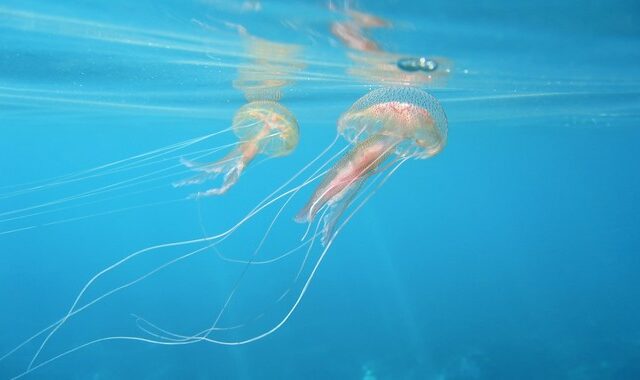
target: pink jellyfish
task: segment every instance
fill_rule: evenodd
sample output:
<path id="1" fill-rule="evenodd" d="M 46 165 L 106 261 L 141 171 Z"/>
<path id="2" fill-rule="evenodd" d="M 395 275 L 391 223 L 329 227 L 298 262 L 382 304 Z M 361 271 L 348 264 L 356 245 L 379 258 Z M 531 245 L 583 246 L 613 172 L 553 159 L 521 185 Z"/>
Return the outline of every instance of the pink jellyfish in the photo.
<path id="1" fill-rule="evenodd" d="M 175 183 L 175 187 L 202 183 L 224 173 L 222 185 L 205 191 L 196 193 L 194 197 L 201 197 L 224 194 L 237 182 L 247 165 L 259 154 L 264 154 L 270 156 L 283 156 L 292 152 L 298 144 L 299 136 L 299 129 L 296 119 L 290 111 L 279 103 L 272 101 L 255 101 L 242 106 L 235 115 L 233 120 L 232 129 L 240 141 L 237 147 L 220 160 L 210 163 L 198 163 L 183 159 L 183 164 L 193 170 L 204 173 L 196 177 Z"/>
<path id="2" fill-rule="evenodd" d="M 353 145 L 352 149 L 339 160 L 325 176 L 311 198 L 296 217 L 296 221 L 311 223 L 319 212 L 324 209 L 322 240 L 325 245 L 332 237 L 337 221 L 356 195 L 364 182 L 374 173 L 384 170 L 389 166 L 382 167 L 383 163 L 395 155 L 395 160 L 405 161 L 410 158 L 424 159 L 434 156 L 444 148 L 447 138 L 447 118 L 439 102 L 431 95 L 417 88 L 409 87 L 393 87 L 374 90 L 358 100 L 338 121 L 338 132 Z"/>

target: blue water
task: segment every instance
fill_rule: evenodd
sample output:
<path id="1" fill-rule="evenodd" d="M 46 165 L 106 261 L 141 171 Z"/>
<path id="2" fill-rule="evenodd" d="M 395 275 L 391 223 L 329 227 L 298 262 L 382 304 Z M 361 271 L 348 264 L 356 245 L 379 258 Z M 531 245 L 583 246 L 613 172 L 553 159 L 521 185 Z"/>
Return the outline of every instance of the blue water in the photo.
<path id="1" fill-rule="evenodd" d="M 298 307 L 276 332 L 255 342 L 234 346 L 201 342 L 170 346 L 115 338 L 89 345 L 53 361 L 48 360 L 93 340 L 109 337 L 138 337 L 169 344 L 179 339 L 142 322 L 136 315 L 170 332 L 190 337 L 211 326 L 232 291 L 233 297 L 216 327 L 241 327 L 214 331 L 207 337 L 233 343 L 253 338 L 278 325 L 291 309 L 324 249 L 317 240 L 307 257 L 302 249 L 274 263 L 248 266 L 220 258 L 261 261 L 277 257 L 300 242 L 307 227 L 291 220 L 311 195 L 316 183 L 304 187 L 286 207 L 259 252 L 253 256 L 282 202 L 272 204 L 216 246 L 171 265 L 75 314 L 49 339 L 30 372 L 24 373 L 46 335 L 40 335 L 0 361 L 0 378 L 75 379 L 640 379 L 640 76 L 640 10 L 634 1 L 542 2 L 523 4 L 500 0 L 335 3 L 256 1 L 1 1 L 0 8 L 0 356 L 64 316 L 89 278 L 135 251 L 160 244 L 198 239 L 226 231 L 330 145 L 330 153 L 317 162 L 314 169 L 349 144 L 336 136 L 336 121 L 358 98 L 383 85 L 348 74 L 351 52 L 330 33 L 330 23 L 345 19 L 343 9 L 353 8 L 387 19 L 393 26 L 367 32 L 387 53 L 446 57 L 454 65 L 444 81 L 417 84 L 440 100 L 450 123 L 445 151 L 427 160 L 410 160 L 403 164 L 342 228 L 328 250 Z M 301 140 L 292 155 L 274 159 L 257 158 L 227 195 L 196 200 L 186 198 L 195 188 L 170 185 L 193 174 L 181 166 L 178 158 L 237 141 L 229 132 L 142 161 L 141 154 L 226 129 L 246 99 L 233 83 L 240 67 L 262 64 L 244 52 L 237 25 L 266 40 L 300 46 L 298 71 L 289 75 L 280 100 L 298 119 Z M 156 248 L 125 263 L 93 283 L 80 302 L 79 307 L 205 244 Z M 285 189 L 301 183 L 312 172 L 306 172 Z M 227 153 L 222 149 L 206 158 L 214 159 Z"/>

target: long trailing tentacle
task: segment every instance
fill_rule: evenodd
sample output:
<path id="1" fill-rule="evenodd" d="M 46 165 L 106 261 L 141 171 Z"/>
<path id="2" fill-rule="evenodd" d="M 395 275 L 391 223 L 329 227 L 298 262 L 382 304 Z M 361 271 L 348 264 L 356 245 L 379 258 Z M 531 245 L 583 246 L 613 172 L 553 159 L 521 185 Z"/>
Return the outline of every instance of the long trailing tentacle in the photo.
<path id="1" fill-rule="evenodd" d="M 408 156 L 401 159 L 380 182 L 373 191 L 366 196 L 345 219 L 336 230 L 319 256 L 314 265 L 295 301 L 281 320 L 270 329 L 262 333 L 243 340 L 229 341 L 211 339 L 207 336 L 200 337 L 195 339 L 185 340 L 176 334 L 175 341 L 159 340 L 129 336 L 115 336 L 97 339 L 88 342 L 70 349 L 28 369 L 14 378 L 15 379 L 21 378 L 39 368 L 72 353 L 94 344 L 102 342 L 119 340 L 136 341 L 154 344 L 165 345 L 181 345 L 190 344 L 202 341 L 223 345 L 241 345 L 253 342 L 272 334 L 285 324 L 296 309 L 304 296 L 317 271 L 317 270 L 337 236 L 344 227 L 351 219 L 368 201 L 398 168 L 412 156 Z M 170 335 L 169 331 L 164 331 Z M 216 328 L 221 330 L 225 328 Z M 285 293 L 281 298 L 287 294 Z"/>
<path id="2" fill-rule="evenodd" d="M 51 359 L 34 366 L 35 361 L 50 339 L 68 319 L 105 298 L 140 281 L 158 271 L 156 269 L 131 282 L 113 289 L 82 306 L 78 307 L 80 301 L 93 283 L 106 274 L 135 258 L 146 253 L 165 248 L 188 245 L 199 243 L 223 240 L 254 216 L 280 199 L 298 191 L 327 173 L 317 171 L 309 178 L 301 184 L 280 194 L 281 191 L 322 157 L 334 146 L 338 139 L 338 134 L 333 141 L 311 161 L 261 201 L 244 217 L 237 223 L 223 233 L 207 236 L 201 238 L 157 245 L 134 252 L 94 275 L 84 286 L 76 297 L 68 311 L 62 318 L 36 333 L 2 356 L 0 362 L 30 342 L 49 331 L 33 358 L 30 364 L 28 372 L 40 367 L 44 364 L 51 362 Z M 196 250 L 175 260 L 180 260 L 201 251 Z"/>
<path id="3" fill-rule="evenodd" d="M 90 279 L 85 285 L 77 296 L 66 315 L 57 322 L 42 330 L 33 336 L 0 359 L 3 359 L 36 337 L 49 331 L 44 340 L 39 347 L 27 368 L 32 368 L 37 358 L 53 335 L 63 326 L 70 317 L 85 309 L 85 307 L 77 308 L 79 302 L 91 285 L 101 277 L 134 258 L 143 254 L 149 252 L 164 248 L 188 245 L 204 242 L 208 242 L 212 241 L 217 242 L 224 240 L 234 231 L 259 212 L 280 199 L 298 191 L 303 187 L 314 181 L 326 173 L 323 172 L 318 175 L 313 176 L 294 188 L 274 197 L 275 192 L 271 194 L 266 198 L 275 197 L 267 201 L 263 201 L 247 215 L 237 223 L 233 227 L 222 233 L 202 238 L 177 242 L 158 245 L 146 248 L 135 252 L 129 255 L 101 271 Z M 87 307 L 104 298 L 133 284 L 139 281 L 135 281 L 112 290 L 86 305 Z M 178 259 L 185 258 L 191 254 L 188 254 Z M 141 280 L 149 276 L 143 276 Z M 309 167 L 307 165 L 303 170 Z M 325 149 L 322 154 L 326 153 Z M 287 183 L 291 183 L 290 179 Z M 301 170 L 297 175 L 303 171 Z"/>
<path id="4" fill-rule="evenodd" d="M 166 147 L 156 149 L 129 157 L 91 168 L 68 174 L 43 180 L 35 181 L 13 186 L 14 190 L 0 195 L 0 199 L 4 199 L 50 188 L 116 173 L 155 163 L 155 159 L 183 149 L 206 140 L 214 136 L 231 131 L 231 127 L 227 129 L 170 145 Z M 21 186 L 26 188 L 19 189 Z"/>
<path id="5" fill-rule="evenodd" d="M 263 237 L 249 260 L 243 261 L 245 267 L 228 296 L 223 307 L 220 311 L 211 327 L 195 334 L 191 336 L 180 335 L 183 340 L 206 340 L 211 331 L 217 330 L 217 324 L 235 295 L 237 289 L 249 266 L 253 264 L 256 257 L 262 246 L 268 237 L 271 230 L 287 205 L 303 186 L 299 186 L 296 190 L 291 193 L 286 201 L 280 208 L 272 220 Z M 347 149 L 348 145 L 335 154 L 322 165 L 313 172 L 305 182 L 305 184 L 326 174 L 326 171 L 321 173 L 321 170 L 338 157 Z M 317 230 L 313 237 L 308 241 L 309 245 L 305 258 L 296 277 L 296 281 L 300 274 L 313 245 L 313 243 L 318 234 Z M 314 162 L 327 152 L 337 141 L 338 135 L 332 142 L 318 157 L 311 162 Z M 298 250 L 308 243 L 304 243 L 279 257 L 285 257 Z M 287 292 L 278 299 L 278 303 L 285 296 Z"/>
<path id="6" fill-rule="evenodd" d="M 365 198 L 339 227 L 334 231 L 325 235 L 326 223 L 322 233 L 318 232 L 320 226 L 328 216 L 330 207 L 324 207 L 324 211 L 316 224 L 315 232 L 312 237 L 302 245 L 310 244 L 292 284 L 274 303 L 278 303 L 291 291 L 292 287 L 297 281 L 305 266 L 314 244 L 315 239 L 318 235 L 328 239 L 319 260 L 324 256 L 337 234 L 351 218 L 373 195 L 400 166 L 411 157 L 403 157 L 394 160 L 383 168 L 378 168 L 374 171 L 380 175 L 390 167 L 396 165 Z M 219 330 L 217 323 L 231 300 L 235 294 L 237 288 L 237 284 L 235 285 L 227 299 L 214 324 L 209 328 L 190 336 L 177 334 L 157 327 L 158 326 L 152 325 L 157 329 L 162 331 L 165 335 L 157 334 L 152 334 L 154 337 L 177 342 L 193 342 L 204 341 L 221 344 L 221 340 L 214 340 L 208 337 L 214 331 Z M 306 287 L 312 278 L 320 262 L 317 262 L 298 299 L 290 311 L 281 322 L 268 332 L 240 342 L 239 344 L 243 344 L 251 342 L 266 336 L 272 333 L 285 323 L 295 308 L 306 290 Z M 342 203 L 339 210 L 333 210 L 335 217 L 339 218 L 353 200 L 357 199 L 358 193 L 356 188 L 349 197 L 348 202 Z M 367 180 L 361 178 L 358 182 L 357 189 Z M 243 262 L 248 265 L 253 263 L 253 256 L 251 260 Z M 387 155 L 383 151 L 378 160 Z M 334 219 L 333 223 L 337 222 L 338 219 Z M 235 344 L 239 342 L 226 342 Z M 274 223 L 276 218 L 271 222 Z M 245 274 L 243 273 L 240 278 Z"/>
<path id="7" fill-rule="evenodd" d="M 14 223 L 32 218 L 64 212 L 79 208 L 149 192 L 166 187 L 164 180 L 181 174 L 181 172 L 175 172 L 171 170 L 182 167 L 179 165 L 172 165 L 145 174 L 109 184 L 89 191 L 43 203 L 0 213 L 0 224 Z M 33 225 L 22 226 L 0 230 L 0 234 L 6 234 L 28 229 L 55 224 L 65 220 L 65 219 L 46 221 Z M 205 157 L 218 151 L 238 143 L 212 148 L 192 153 L 199 157 Z M 133 190 L 137 187 L 161 181 L 161 184 L 144 188 L 140 190 Z M 83 218 L 75 217 L 66 220 L 78 220 Z M 154 163 L 142 163 L 138 167 Z M 104 215 L 104 213 L 98 213 L 97 215 Z M 165 158 L 160 161 L 169 160 Z"/>

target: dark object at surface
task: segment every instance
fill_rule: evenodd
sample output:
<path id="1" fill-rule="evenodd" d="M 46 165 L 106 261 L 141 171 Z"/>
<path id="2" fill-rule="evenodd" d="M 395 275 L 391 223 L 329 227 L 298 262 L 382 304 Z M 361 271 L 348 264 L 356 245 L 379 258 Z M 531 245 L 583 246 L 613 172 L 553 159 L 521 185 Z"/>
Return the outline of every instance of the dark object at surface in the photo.
<path id="1" fill-rule="evenodd" d="M 438 65 L 436 61 L 429 59 L 425 57 L 412 57 L 410 58 L 402 58 L 398 60 L 397 65 L 401 70 L 406 71 L 412 72 L 422 70 L 420 71 L 431 72 L 437 69 Z"/>

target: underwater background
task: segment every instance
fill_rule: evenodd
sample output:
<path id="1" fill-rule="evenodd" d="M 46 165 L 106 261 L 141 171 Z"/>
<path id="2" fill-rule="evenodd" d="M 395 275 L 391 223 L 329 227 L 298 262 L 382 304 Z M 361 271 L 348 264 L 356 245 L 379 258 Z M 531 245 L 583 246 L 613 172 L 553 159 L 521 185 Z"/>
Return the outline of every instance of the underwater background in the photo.
<path id="1" fill-rule="evenodd" d="M 386 52 L 409 56 L 443 57 L 449 69 L 444 77 L 410 83 L 436 96 L 448 117 L 448 140 L 443 152 L 427 160 L 409 160 L 389 178 L 338 233 L 298 307 L 282 327 L 263 339 L 235 347 L 202 342 L 173 346 L 114 340 L 92 344 L 23 375 L 38 379 L 640 379 L 640 57 L 640 6 L 634 1 L 548 1 L 525 3 L 506 1 L 363 1 L 352 3 L 317 1 L 1 1 L 0 9 L 0 353 L 0 379 L 24 374 L 44 335 L 12 351 L 26 339 L 63 317 L 84 285 L 95 274 L 133 252 L 159 244 L 201 238 L 229 228 L 326 148 L 335 154 L 350 144 L 336 135 L 336 122 L 361 95 L 390 84 L 348 70 L 358 65 L 352 50 L 332 34 L 330 26 L 352 9 L 380 17 L 390 24 L 364 33 Z M 48 340 L 35 365 L 94 339 L 112 336 L 150 336 L 139 316 L 178 334 L 192 335 L 212 324 L 230 291 L 239 290 L 220 323 L 230 327 L 260 315 L 238 331 L 220 331 L 229 342 L 261 335 L 288 313 L 302 285 L 294 280 L 301 264 L 306 277 L 319 256 L 297 252 L 270 265 L 248 266 L 221 258 L 249 259 L 278 207 L 253 218 L 219 246 L 178 262 L 72 317 Z M 300 130 L 300 142 L 292 154 L 274 159 L 257 159 L 232 189 L 221 197 L 189 198 L 194 189 L 171 184 L 191 176 L 178 159 L 238 140 L 226 132 L 188 145 L 174 145 L 227 129 L 248 95 L 233 84 L 243 70 L 263 66 L 277 50 L 272 45 L 259 57 L 244 48 L 247 35 L 296 47 L 296 57 L 266 72 L 284 72 L 279 102 L 296 116 Z M 89 301 L 193 249 L 180 246 L 157 250 L 126 265 L 88 289 Z M 302 188 L 274 229 L 273 236 L 256 257 L 278 257 L 280 246 L 299 242 L 307 227 L 291 219 L 312 193 L 313 186 Z M 147 160 L 142 154 L 173 145 Z M 220 149 L 206 159 L 226 154 Z"/>

